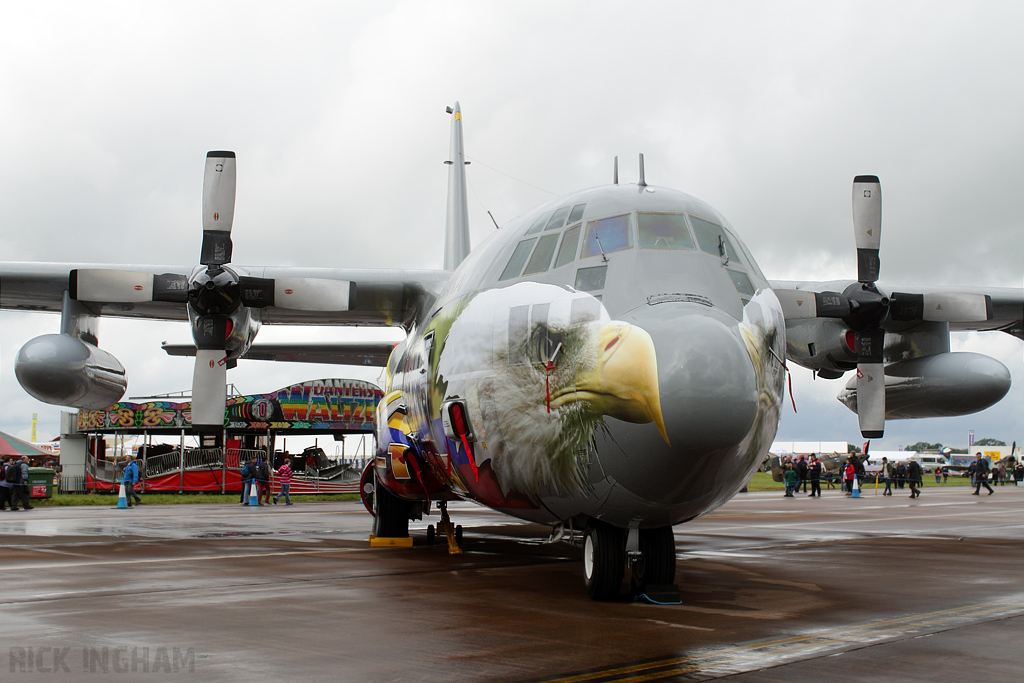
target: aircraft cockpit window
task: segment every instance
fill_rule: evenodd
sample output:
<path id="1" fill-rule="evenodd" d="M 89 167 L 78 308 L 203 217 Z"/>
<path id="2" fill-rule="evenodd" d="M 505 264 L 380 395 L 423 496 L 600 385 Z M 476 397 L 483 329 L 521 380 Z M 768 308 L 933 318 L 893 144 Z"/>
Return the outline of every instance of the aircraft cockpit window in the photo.
<path id="1" fill-rule="evenodd" d="M 566 217 L 570 211 L 570 207 L 566 206 L 567 207 L 562 207 L 555 211 L 546 225 L 545 230 L 552 230 L 561 228 L 564 225 Z"/>
<path id="2" fill-rule="evenodd" d="M 531 238 L 522 241 L 517 245 L 510 260 L 498 280 L 505 280 L 518 277 L 533 247 L 538 238 Z"/>
<path id="3" fill-rule="evenodd" d="M 736 271 L 731 269 L 726 269 L 737 291 L 742 295 L 753 296 L 755 292 L 754 288 L 747 274 L 740 271 Z"/>
<path id="4" fill-rule="evenodd" d="M 525 275 L 547 271 L 548 269 L 558 241 L 559 234 L 552 234 L 541 237 L 523 273 Z"/>
<path id="5" fill-rule="evenodd" d="M 589 292 L 602 290 L 605 286 L 607 266 L 603 265 L 598 267 L 580 268 L 577 272 L 575 283 L 575 289 Z"/>
<path id="6" fill-rule="evenodd" d="M 550 213 L 545 213 L 536 220 L 530 228 L 525 234 L 534 234 L 539 232 L 543 229 L 551 215 Z"/>
<path id="7" fill-rule="evenodd" d="M 581 224 L 578 224 L 565 231 L 563 239 L 558 251 L 554 267 L 558 268 L 575 260 L 581 228 Z"/>
<path id="8" fill-rule="evenodd" d="M 572 207 L 572 210 L 568 218 L 567 222 L 570 224 L 581 220 L 586 206 L 586 204 L 579 204 Z"/>
<path id="9" fill-rule="evenodd" d="M 629 214 L 626 214 L 588 222 L 586 235 L 580 258 L 592 257 L 632 248 L 632 234 Z"/>
<path id="10" fill-rule="evenodd" d="M 735 247 L 730 238 L 721 226 L 691 215 L 690 220 L 695 232 L 698 243 L 702 251 L 711 254 L 732 260 L 740 260 L 740 253 Z"/>
<path id="11" fill-rule="evenodd" d="M 656 213 L 638 212 L 638 243 L 641 248 L 668 249 L 697 249 L 687 225 L 685 215 L 677 213 Z"/>

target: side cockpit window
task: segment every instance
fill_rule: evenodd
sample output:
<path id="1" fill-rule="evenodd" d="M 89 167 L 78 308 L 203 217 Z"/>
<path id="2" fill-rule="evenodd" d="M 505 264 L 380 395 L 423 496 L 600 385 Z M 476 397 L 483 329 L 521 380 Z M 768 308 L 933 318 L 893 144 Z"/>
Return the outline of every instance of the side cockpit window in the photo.
<path id="1" fill-rule="evenodd" d="M 690 215 L 690 219 L 700 248 L 704 252 L 732 260 L 740 260 L 740 254 L 721 225 Z"/>
<path id="2" fill-rule="evenodd" d="M 559 234 L 554 234 L 541 237 L 523 273 L 525 275 L 543 272 L 547 271 L 551 262 L 558 240 Z"/>
<path id="3" fill-rule="evenodd" d="M 519 276 L 529 256 L 534 245 L 537 241 L 537 238 L 530 238 L 522 241 L 517 245 L 508 263 L 500 276 L 499 280 L 507 280 Z"/>
<path id="4" fill-rule="evenodd" d="M 565 231 L 561 244 L 559 248 L 554 267 L 558 268 L 575 260 L 579 240 L 579 236 L 582 226 L 578 224 Z"/>
<path id="5" fill-rule="evenodd" d="M 545 230 L 552 230 L 561 228 L 565 224 L 566 218 L 570 211 L 570 207 L 564 206 L 555 211 L 546 225 Z"/>
<path id="6" fill-rule="evenodd" d="M 681 213 L 659 213 L 639 212 L 637 216 L 638 226 L 638 243 L 641 248 L 664 249 L 697 249 L 688 227 L 685 215 Z"/>
<path id="7" fill-rule="evenodd" d="M 537 218 L 525 234 L 529 235 L 538 233 L 544 228 L 548 221 L 551 215 L 550 211 Z"/>

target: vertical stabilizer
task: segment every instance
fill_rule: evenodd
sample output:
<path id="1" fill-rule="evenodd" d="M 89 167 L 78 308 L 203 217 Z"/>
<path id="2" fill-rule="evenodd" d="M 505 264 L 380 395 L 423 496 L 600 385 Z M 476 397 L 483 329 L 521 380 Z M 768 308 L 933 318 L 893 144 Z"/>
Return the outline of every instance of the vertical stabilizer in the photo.
<path id="1" fill-rule="evenodd" d="M 447 111 L 452 114 L 450 148 L 449 166 L 444 265 L 444 270 L 455 270 L 470 252 L 470 244 L 466 182 L 465 163 L 460 105 L 456 102 L 453 109 L 448 107 Z"/>

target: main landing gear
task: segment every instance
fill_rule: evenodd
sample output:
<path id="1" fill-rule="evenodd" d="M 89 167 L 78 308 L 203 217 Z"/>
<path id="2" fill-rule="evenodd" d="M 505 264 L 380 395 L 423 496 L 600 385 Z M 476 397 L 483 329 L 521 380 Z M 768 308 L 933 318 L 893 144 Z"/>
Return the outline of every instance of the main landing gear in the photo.
<path id="1" fill-rule="evenodd" d="M 674 537 L 670 526 L 642 530 L 635 528 L 624 530 L 598 520 L 591 520 L 584 533 L 583 549 L 584 581 L 587 592 L 593 599 L 606 601 L 615 599 L 619 596 L 627 560 L 631 567 L 631 590 L 634 595 L 642 594 L 648 586 L 664 586 L 674 583 L 676 562 Z"/>
<path id="2" fill-rule="evenodd" d="M 411 508 L 410 503 L 394 495 L 376 479 L 375 475 L 368 466 L 361 481 L 361 495 L 365 506 L 370 510 L 374 517 L 372 536 L 379 538 L 404 539 L 410 537 L 408 532 Z"/>

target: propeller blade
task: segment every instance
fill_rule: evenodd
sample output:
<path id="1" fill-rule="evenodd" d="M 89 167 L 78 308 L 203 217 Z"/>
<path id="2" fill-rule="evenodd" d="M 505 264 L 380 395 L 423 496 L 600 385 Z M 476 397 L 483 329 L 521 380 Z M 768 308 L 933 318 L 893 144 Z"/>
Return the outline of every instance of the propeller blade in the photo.
<path id="1" fill-rule="evenodd" d="M 982 322 L 992 319 L 993 314 L 991 296 L 971 293 L 941 292 L 928 294 L 892 293 L 890 307 L 890 316 L 892 320 L 902 322 L 922 321 L 963 323 Z"/>
<path id="2" fill-rule="evenodd" d="M 239 276 L 238 282 L 241 300 L 245 306 L 260 308 L 274 305 L 275 299 L 275 281 L 271 279 L 246 276 Z"/>
<path id="3" fill-rule="evenodd" d="M 273 305 L 282 308 L 310 311 L 347 311 L 353 296 L 354 285 L 351 281 L 307 278 L 281 278 L 275 280 Z"/>
<path id="4" fill-rule="evenodd" d="M 227 364 L 224 351 L 216 349 L 198 349 L 194 370 L 191 409 L 191 424 L 196 427 L 209 427 L 223 428 L 225 417 L 225 407 L 227 395 L 226 386 L 226 378 Z"/>
<path id="5" fill-rule="evenodd" d="M 137 303 L 159 301 L 177 303 L 187 303 L 188 276 L 173 273 L 155 274 L 145 272 L 109 269 L 77 269 L 71 271 L 69 279 L 69 294 L 73 300 L 118 303 Z"/>
<path id="6" fill-rule="evenodd" d="M 786 289 L 778 289 L 773 291 L 781 303 L 784 315 L 787 320 L 821 317 L 832 318 L 842 318 L 850 313 L 850 304 L 848 299 L 840 293 L 834 292 L 814 292 L 802 290 Z"/>
<path id="7" fill-rule="evenodd" d="M 215 350 L 220 351 L 223 357 L 226 346 L 226 340 L 230 332 L 230 318 L 225 315 L 205 315 L 197 318 L 193 328 L 193 336 L 197 349 L 204 350 Z"/>
<path id="8" fill-rule="evenodd" d="M 236 187 L 236 164 L 235 153 L 231 151 L 210 151 L 207 156 L 204 178 L 203 195 L 203 242 L 200 261 L 202 265 L 222 265 L 231 261 L 232 245 L 230 235 L 233 221 Z"/>
<path id="9" fill-rule="evenodd" d="M 884 433 L 885 415 L 885 390 L 884 367 L 883 363 L 859 363 L 857 369 L 857 410 L 859 424 L 863 437 L 869 439 L 882 437 Z"/>
<path id="10" fill-rule="evenodd" d="M 880 183 L 877 176 L 856 176 L 853 185 L 853 218 L 855 237 L 858 255 L 858 280 L 862 283 L 873 283 L 878 279 L 880 267 L 879 252 L 881 233 L 881 198 Z"/>

